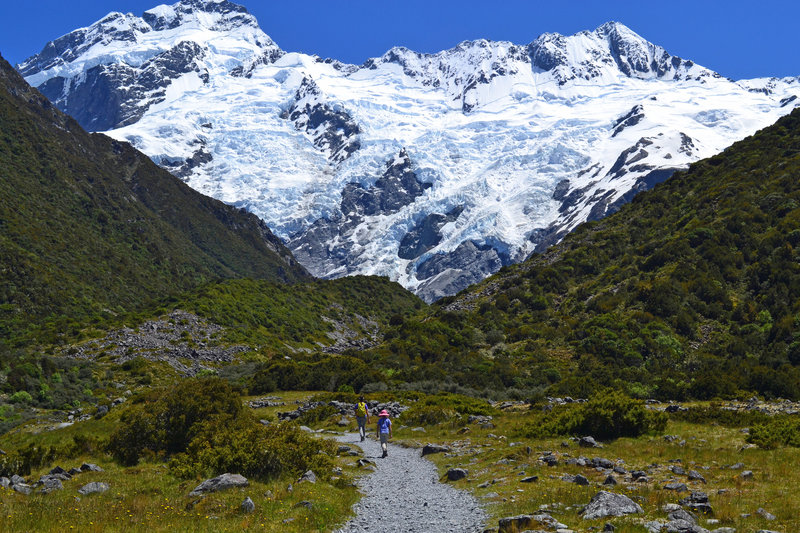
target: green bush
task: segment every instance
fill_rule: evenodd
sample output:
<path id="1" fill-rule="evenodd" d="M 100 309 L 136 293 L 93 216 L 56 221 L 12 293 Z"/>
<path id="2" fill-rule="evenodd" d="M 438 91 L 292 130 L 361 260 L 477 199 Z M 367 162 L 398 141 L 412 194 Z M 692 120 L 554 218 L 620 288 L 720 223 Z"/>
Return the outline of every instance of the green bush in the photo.
<path id="1" fill-rule="evenodd" d="M 109 441 L 108 450 L 117 460 L 126 465 L 136 464 L 144 453 L 172 455 L 184 451 L 198 429 L 198 425 L 218 415 L 228 415 L 234 418 L 242 412 L 243 408 L 240 398 L 227 382 L 217 378 L 186 379 L 174 387 L 160 391 L 155 391 L 140 400 L 121 416 L 121 425 L 112 433 Z"/>
<path id="2" fill-rule="evenodd" d="M 310 425 L 322 422 L 330 418 L 338 413 L 338 409 L 328 404 L 315 407 L 305 412 L 299 417 L 297 418 L 297 422 L 302 425 Z"/>
<path id="3" fill-rule="evenodd" d="M 29 393 L 25 391 L 16 391 L 9 399 L 10 403 L 31 403 L 33 399 Z"/>
<path id="4" fill-rule="evenodd" d="M 783 446 L 800 447 L 800 419 L 795 417 L 783 416 L 776 416 L 767 422 L 753 426 L 750 431 L 746 439 L 748 443 L 755 444 L 762 448 L 771 449 Z"/>
<path id="5" fill-rule="evenodd" d="M 177 454 L 169 465 L 175 475 L 185 478 L 216 476 L 226 472 L 237 473 L 245 476 L 264 480 L 285 476 L 296 476 L 310 469 L 323 478 L 330 472 L 336 445 L 331 441 L 316 439 L 300 429 L 294 424 L 282 423 L 265 426 L 257 422 L 248 412 L 235 418 L 228 415 L 218 416 L 203 423 L 185 453 Z"/>
<path id="6" fill-rule="evenodd" d="M 424 405 L 416 405 L 400 415 L 400 419 L 404 425 L 423 426 L 430 426 L 450 422 L 456 425 L 462 418 L 460 414 L 454 410 L 438 406 Z"/>
<path id="7" fill-rule="evenodd" d="M 542 419 L 527 426 L 524 431 L 527 436 L 538 437 L 565 435 L 583 436 L 588 435 L 604 440 L 626 437 L 634 437 L 647 433 L 656 433 L 664 430 L 667 420 L 667 414 L 646 409 L 642 402 L 630 398 L 616 391 L 597 394 L 584 404 L 573 404 L 556 409 L 542 415 Z"/>

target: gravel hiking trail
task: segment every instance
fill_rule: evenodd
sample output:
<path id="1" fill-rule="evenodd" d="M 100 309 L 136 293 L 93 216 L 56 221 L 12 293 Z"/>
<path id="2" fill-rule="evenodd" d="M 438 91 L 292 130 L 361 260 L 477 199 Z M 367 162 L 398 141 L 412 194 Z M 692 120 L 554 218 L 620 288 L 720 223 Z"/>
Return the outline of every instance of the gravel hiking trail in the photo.
<path id="1" fill-rule="evenodd" d="M 364 450 L 364 458 L 377 464 L 377 470 L 360 478 L 357 482 L 364 497 L 353 507 L 356 515 L 336 533 L 363 533 L 370 532 L 393 533 L 463 533 L 482 532 L 485 528 L 486 515 L 478 502 L 470 493 L 439 482 L 439 475 L 433 463 L 421 457 L 421 450 L 389 444 L 388 458 L 381 458 L 380 444 L 371 438 L 362 443 L 357 433 L 348 433 L 337 437 L 338 442 L 359 446 Z"/>

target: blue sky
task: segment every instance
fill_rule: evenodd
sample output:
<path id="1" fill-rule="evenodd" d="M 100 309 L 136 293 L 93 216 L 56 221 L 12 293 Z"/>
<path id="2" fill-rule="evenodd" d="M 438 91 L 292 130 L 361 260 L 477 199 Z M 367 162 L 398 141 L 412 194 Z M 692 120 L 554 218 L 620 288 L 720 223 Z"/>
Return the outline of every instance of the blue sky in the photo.
<path id="1" fill-rule="evenodd" d="M 800 1 L 794 0 L 676 0 L 601 1 L 578 0 L 557 2 L 552 0 L 404 0 L 297 0 L 293 1 L 237 0 L 257 17 L 262 29 L 284 50 L 310 53 L 358 64 L 370 57 L 379 56 L 392 46 L 401 45 L 422 52 L 434 52 L 452 47 L 462 40 L 484 38 L 526 44 L 544 32 L 574 33 L 586 29 L 593 29 L 610 19 L 621 22 L 647 39 L 666 48 L 670 53 L 693 61 L 734 79 L 768 76 L 800 76 L 800 41 L 797 24 L 800 19 Z M 131 12 L 137 15 L 159 4 L 159 0 L 0 0 L 0 53 L 13 64 L 39 52 L 47 42 L 79 27 L 89 25 L 111 11 Z"/>

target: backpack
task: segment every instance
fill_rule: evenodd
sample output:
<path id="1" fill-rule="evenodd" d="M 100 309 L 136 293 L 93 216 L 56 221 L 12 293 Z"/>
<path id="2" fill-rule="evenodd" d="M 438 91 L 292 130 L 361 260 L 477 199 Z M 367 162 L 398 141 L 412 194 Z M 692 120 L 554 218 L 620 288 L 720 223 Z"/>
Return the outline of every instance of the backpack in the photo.
<path id="1" fill-rule="evenodd" d="M 359 417 L 365 417 L 367 413 L 367 407 L 365 402 L 358 402 L 357 405 L 356 411 L 356 415 Z"/>

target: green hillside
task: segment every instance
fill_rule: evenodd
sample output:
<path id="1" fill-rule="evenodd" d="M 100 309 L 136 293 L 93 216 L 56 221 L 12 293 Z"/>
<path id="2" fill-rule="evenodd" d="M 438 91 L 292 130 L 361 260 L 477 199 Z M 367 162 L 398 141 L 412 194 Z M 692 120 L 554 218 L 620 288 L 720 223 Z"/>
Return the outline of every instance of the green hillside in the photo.
<path id="1" fill-rule="evenodd" d="M 194 288 L 215 279 L 249 277 L 281 282 L 292 282 L 311 278 L 259 218 L 195 192 L 128 145 L 99 134 L 88 134 L 72 119 L 55 109 L 41 94 L 31 87 L 0 57 L 0 349 L 53 341 L 63 334 L 69 335 L 89 322 L 101 322 L 119 313 L 142 309 L 165 296 Z"/>
<path id="2" fill-rule="evenodd" d="M 756 392 L 772 397 L 800 398 L 800 124 L 800 111 L 796 110 L 774 125 L 736 144 L 719 155 L 697 163 L 651 191 L 640 195 L 613 217 L 582 226 L 559 245 L 432 307 L 430 314 L 404 323 L 391 332 L 384 348 L 371 354 L 375 361 L 398 368 L 398 379 L 450 381 L 480 389 L 511 388 L 522 394 L 540 392 L 585 396 L 599 386 L 612 386 L 641 397 L 655 396 L 666 399 L 728 397 Z"/>

